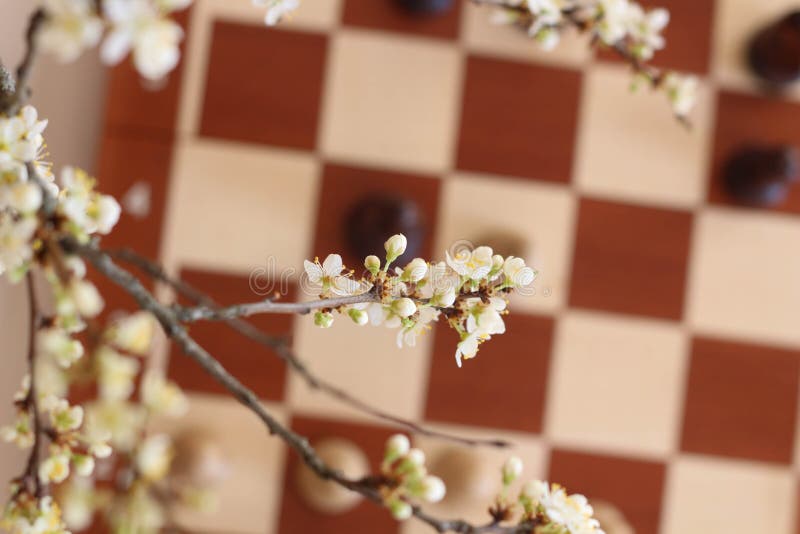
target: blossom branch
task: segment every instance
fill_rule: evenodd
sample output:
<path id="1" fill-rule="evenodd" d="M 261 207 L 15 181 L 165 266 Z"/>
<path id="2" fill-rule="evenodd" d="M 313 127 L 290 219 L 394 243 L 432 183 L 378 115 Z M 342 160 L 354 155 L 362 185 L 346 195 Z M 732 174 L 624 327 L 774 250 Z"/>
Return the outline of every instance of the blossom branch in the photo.
<path id="1" fill-rule="evenodd" d="M 324 393 L 362 412 L 382 420 L 387 421 L 412 433 L 449 441 L 469 446 L 487 446 L 501 448 L 507 448 L 513 446 L 510 442 L 498 439 L 488 439 L 468 438 L 434 430 L 376 408 L 365 402 L 349 394 L 345 390 L 318 377 L 300 360 L 283 337 L 274 337 L 262 331 L 250 323 L 239 318 L 225 318 L 224 322 L 235 331 L 257 343 L 270 349 L 296 373 L 303 379 L 310 388 Z M 135 266 L 151 277 L 169 286 L 184 296 L 211 309 L 217 308 L 217 303 L 209 296 L 183 280 L 169 275 L 159 264 L 141 256 L 129 249 L 104 251 L 112 257 Z"/>
<path id="2" fill-rule="evenodd" d="M 272 298 L 256 302 L 239 304 L 220 308 L 214 308 L 203 305 L 192 307 L 175 307 L 175 314 L 180 322 L 192 322 L 200 320 L 221 320 L 239 317 L 246 317 L 258 314 L 299 314 L 304 315 L 318 309 L 334 309 L 344 306 L 356 304 L 378 302 L 380 299 L 376 292 L 370 291 L 362 294 L 322 299 L 306 302 L 275 302 Z"/>
<path id="3" fill-rule="evenodd" d="M 159 303 L 153 295 L 128 271 L 120 267 L 107 255 L 91 244 L 85 245 L 74 242 L 65 243 L 69 251 L 79 254 L 104 275 L 134 298 L 141 308 L 153 314 L 168 337 L 179 346 L 184 353 L 191 358 L 224 387 L 241 403 L 257 415 L 271 434 L 280 438 L 299 455 L 302 461 L 316 474 L 323 479 L 331 481 L 376 503 L 383 503 L 380 492 L 381 478 L 367 477 L 355 480 L 348 478 L 325 463 L 306 438 L 281 424 L 261 403 L 256 395 L 226 370 L 222 364 L 196 342 L 179 322 L 173 310 Z M 474 525 L 462 520 L 442 520 L 426 513 L 419 506 L 412 506 L 413 515 L 439 532 L 454 532 L 464 534 L 482 534 L 486 533 L 519 534 L 532 532 L 533 526 L 530 522 L 512 526 L 502 526 L 496 520 L 486 525 Z"/>
<path id="4" fill-rule="evenodd" d="M 29 320 L 28 353 L 27 359 L 30 379 L 27 394 L 23 402 L 33 422 L 33 443 L 23 477 L 23 482 L 28 485 L 32 479 L 34 486 L 34 494 L 37 498 L 41 498 L 43 494 L 43 488 L 38 476 L 42 434 L 42 427 L 39 410 L 35 377 L 36 369 L 36 350 L 35 345 L 36 333 L 39 317 L 34 285 L 33 276 L 30 272 L 26 275 L 27 294 L 29 305 Z"/>

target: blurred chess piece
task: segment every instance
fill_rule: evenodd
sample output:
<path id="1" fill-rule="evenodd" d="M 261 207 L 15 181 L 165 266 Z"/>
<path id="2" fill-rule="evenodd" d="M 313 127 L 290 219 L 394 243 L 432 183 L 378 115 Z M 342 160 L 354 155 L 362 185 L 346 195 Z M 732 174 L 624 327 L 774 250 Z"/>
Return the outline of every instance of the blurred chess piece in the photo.
<path id="1" fill-rule="evenodd" d="M 392 235 L 400 233 L 404 234 L 408 241 L 406 251 L 398 260 L 397 264 L 400 265 L 414 258 L 420 251 L 425 232 L 423 216 L 417 204 L 412 200 L 386 194 L 370 194 L 359 200 L 347 214 L 345 224 L 346 240 L 353 255 L 361 259 L 372 254 L 382 258 L 385 254 L 384 243 Z"/>
<path id="2" fill-rule="evenodd" d="M 759 31 L 752 39 L 748 51 L 748 60 L 751 68 L 758 77 L 769 84 L 778 86 L 790 83 L 800 79 L 800 11 L 793 11 Z"/>
<path id="3" fill-rule="evenodd" d="M 296 475 L 297 486 L 300 494 L 307 504 L 315 510 L 328 514 L 339 514 L 347 512 L 358 504 L 362 498 L 359 494 L 345 489 L 333 482 L 320 479 L 306 464 L 300 463 Z M 367 476 L 370 471 L 368 459 L 359 447 L 349 441 L 336 438 L 330 438 L 318 442 L 314 444 L 315 449 L 320 458 L 331 467 L 340 471 L 347 477 L 355 479 Z"/>
<path id="4" fill-rule="evenodd" d="M 409 11 L 414 14 L 425 15 L 438 14 L 446 12 L 452 8 L 454 0 L 393 0 L 397 3 Z"/>
<path id="5" fill-rule="evenodd" d="M 487 462 L 477 449 L 455 447 L 445 448 L 433 458 L 429 468 L 431 472 L 442 478 L 447 487 L 447 493 L 443 504 L 488 503 L 496 494 L 500 485 L 500 477 L 497 465 Z"/>
<path id="6" fill-rule="evenodd" d="M 784 202 L 792 182 L 796 181 L 798 170 L 798 152 L 794 148 L 783 146 L 761 147 L 753 146 L 742 148 L 732 155 L 726 164 L 723 177 L 725 187 L 728 193 L 738 201 L 744 204 L 759 206 L 774 206 Z"/>
<path id="7" fill-rule="evenodd" d="M 226 479 L 230 473 L 230 464 L 224 450 L 213 435 L 207 431 L 199 428 L 185 431 L 176 437 L 174 443 L 176 453 L 175 458 L 171 471 L 171 477 L 174 482 L 191 487 L 212 489 Z"/>
<path id="8" fill-rule="evenodd" d="M 530 247 L 528 242 L 524 236 L 518 233 L 512 232 L 505 230 L 499 229 L 490 231 L 480 236 L 475 241 L 475 245 L 486 245 L 491 247 L 495 253 L 505 257 L 512 256 L 520 257 L 524 259 L 530 259 L 531 253 Z"/>
<path id="9" fill-rule="evenodd" d="M 621 510 L 609 502 L 600 500 L 592 499 L 591 503 L 594 510 L 594 517 L 600 522 L 600 526 L 606 534 L 635 534 L 635 530 L 628 522 Z"/>

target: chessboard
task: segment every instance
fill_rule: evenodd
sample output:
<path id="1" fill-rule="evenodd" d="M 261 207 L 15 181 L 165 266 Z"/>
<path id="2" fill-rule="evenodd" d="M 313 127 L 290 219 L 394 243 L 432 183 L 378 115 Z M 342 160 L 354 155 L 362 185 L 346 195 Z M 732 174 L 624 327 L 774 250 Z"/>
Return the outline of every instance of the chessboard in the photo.
<path id="1" fill-rule="evenodd" d="M 724 164 L 738 147 L 754 143 L 800 144 L 800 90 L 777 96 L 760 92 L 742 57 L 750 35 L 797 4 L 788 0 L 662 0 L 672 14 L 665 48 L 654 64 L 696 74 L 702 87 L 690 130 L 676 123 L 662 94 L 631 92 L 627 66 L 591 49 L 583 36 L 568 34 L 554 52 L 542 52 L 523 32 L 490 24 L 488 11 L 463 1 L 440 17 L 411 17 L 389 0 L 305 0 L 292 19 L 272 29 L 263 25 L 263 13 L 245 0 L 198 0 L 181 18 L 186 31 L 182 64 L 162 86 L 148 87 L 126 63 L 110 74 L 98 171 L 103 189 L 122 199 L 125 211 L 107 246 L 132 246 L 225 303 L 257 300 L 252 273 L 298 274 L 304 260 L 338 251 L 351 268 L 361 264 L 348 247 L 344 219 L 353 205 L 371 193 L 389 194 L 415 203 L 424 221 L 422 255 L 439 260 L 453 243 L 512 234 L 538 273 L 534 295 L 512 300 L 506 335 L 497 336 L 459 370 L 454 361 L 455 334 L 439 327 L 411 348 L 397 349 L 393 330 L 355 326 L 343 317 L 325 331 L 309 317 L 259 316 L 252 321 L 272 334 L 290 334 L 296 354 L 316 373 L 383 410 L 450 433 L 512 440 L 526 465 L 525 478 L 549 479 L 618 509 L 637 534 L 800 533 L 798 408 L 800 364 L 800 186 L 775 209 L 742 207 L 731 200 L 720 185 Z M 231 467 L 214 514 L 183 513 L 187 531 L 244 534 L 325 532 L 421 533 L 429 530 L 413 520 L 396 524 L 385 510 L 365 502 L 341 514 L 324 514 L 307 505 L 297 488 L 297 458 L 188 359 L 172 349 L 168 372 L 191 394 L 192 410 L 168 430 L 204 429 L 219 442 Z M 338 436 L 353 441 L 376 464 L 392 428 L 310 389 L 267 349 L 239 337 L 221 324 L 193 324 L 191 332 L 285 422 L 314 441 Z M 483 521 L 494 489 L 447 480 L 452 492 L 433 512 Z M 470 448 L 469 453 L 491 484 L 508 451 Z M 433 467 L 456 453 L 451 443 L 417 436 Z M 284 299 L 307 298 L 288 277 Z M 121 294 L 106 287 L 112 306 L 130 306 Z"/>

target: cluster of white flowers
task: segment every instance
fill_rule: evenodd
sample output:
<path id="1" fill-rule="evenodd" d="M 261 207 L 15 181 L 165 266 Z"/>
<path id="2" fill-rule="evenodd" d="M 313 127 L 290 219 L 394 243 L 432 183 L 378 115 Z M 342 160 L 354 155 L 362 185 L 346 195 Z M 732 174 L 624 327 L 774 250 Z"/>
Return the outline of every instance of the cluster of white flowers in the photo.
<path id="1" fill-rule="evenodd" d="M 546 49 L 552 49 L 558 44 L 563 28 L 570 22 L 589 32 L 594 40 L 616 49 L 637 62 L 646 62 L 653 58 L 655 51 L 663 49 L 666 45 L 662 32 L 669 23 L 670 15 L 666 9 L 658 8 L 646 10 L 634 0 L 508 0 L 505 7 L 501 7 L 494 18 L 497 23 L 518 24 L 527 26 L 529 34 L 533 37 Z M 676 115 L 684 118 L 693 108 L 697 83 L 697 78 L 670 73 L 667 80 L 661 80 Z"/>
<path id="2" fill-rule="evenodd" d="M 11 534 L 69 534 L 63 521 L 61 511 L 58 505 L 50 495 L 37 500 L 27 494 L 25 499 L 21 498 L 11 502 L 0 522 L 0 526 Z"/>
<path id="3" fill-rule="evenodd" d="M 598 521 L 593 516 L 593 509 L 584 496 L 579 494 L 569 495 L 563 487 L 534 479 L 524 484 L 515 500 L 508 499 L 511 486 L 521 477 L 523 470 L 523 461 L 517 457 L 512 457 L 507 460 L 502 469 L 502 489 L 491 511 L 494 517 L 500 520 L 507 520 L 513 518 L 518 505 L 522 512 L 519 518 L 520 522 L 530 522 L 533 526 L 531 532 L 535 534 L 604 534 Z"/>
<path id="4" fill-rule="evenodd" d="M 417 337 L 430 330 L 432 322 L 444 314 L 448 323 L 461 336 L 455 354 L 458 365 L 477 354 L 480 344 L 497 334 L 505 333 L 505 326 L 502 316 L 506 309 L 506 295 L 511 291 L 531 285 L 536 273 L 520 258 L 512 257 L 505 258 L 486 246 L 457 252 L 452 256 L 446 252 L 446 262 L 431 263 L 416 257 L 404 267 L 390 271 L 391 264 L 406 251 L 407 241 L 405 236 L 397 233 L 385 242 L 386 257 L 382 267 L 379 257 L 370 256 L 365 259 L 364 265 L 367 271 L 361 279 L 354 279 L 351 271 L 346 271 L 339 254 L 331 254 L 322 263 L 305 261 L 305 271 L 314 291 L 324 298 L 361 295 L 373 292 L 377 302 L 366 302 L 336 307 L 340 313 L 345 313 L 357 324 L 383 325 L 390 328 L 398 328 L 397 343 L 399 347 L 415 345 Z M 323 308 L 315 313 L 315 325 L 329 328 L 334 322 L 333 310 Z"/>
<path id="5" fill-rule="evenodd" d="M 43 7 L 46 18 L 37 36 L 39 46 L 63 62 L 72 62 L 86 50 L 99 44 L 102 39 L 101 58 L 106 64 L 114 65 L 130 54 L 139 73 L 147 79 L 156 80 L 162 78 L 175 68 L 180 58 L 179 46 L 184 36 L 183 29 L 170 18 L 176 12 L 187 8 L 193 0 L 74 0 L 43 0 Z M 266 8 L 265 23 L 273 26 L 299 6 L 299 0 L 251 0 L 256 7 Z"/>
<path id="6" fill-rule="evenodd" d="M 428 474 L 425 464 L 426 459 L 423 451 L 416 448 L 411 448 L 409 439 L 400 433 L 389 438 L 381 466 L 381 475 L 386 481 L 381 487 L 381 493 L 384 503 L 390 510 L 393 516 L 398 520 L 408 519 L 412 515 L 413 509 L 410 500 L 416 498 L 432 503 L 439 502 L 444 498 L 446 490 L 444 483 L 440 478 Z"/>

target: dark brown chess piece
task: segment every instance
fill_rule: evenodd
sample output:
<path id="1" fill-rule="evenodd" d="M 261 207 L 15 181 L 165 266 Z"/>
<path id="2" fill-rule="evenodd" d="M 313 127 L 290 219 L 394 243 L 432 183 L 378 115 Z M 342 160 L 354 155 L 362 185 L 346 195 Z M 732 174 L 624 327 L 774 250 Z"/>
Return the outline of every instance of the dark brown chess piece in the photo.
<path id="1" fill-rule="evenodd" d="M 793 11 L 759 31 L 753 38 L 748 49 L 748 60 L 751 68 L 758 77 L 769 84 L 778 86 L 790 83 L 800 79 L 800 11 Z"/>
<path id="2" fill-rule="evenodd" d="M 424 15 L 439 14 L 448 11 L 452 6 L 455 0 L 393 0 L 398 4 L 413 14 Z"/>
<path id="3" fill-rule="evenodd" d="M 785 199 L 792 182 L 797 179 L 798 167 L 798 153 L 794 148 L 785 146 L 769 147 L 750 146 L 741 148 L 731 156 L 725 166 L 723 178 L 727 192 L 738 201 L 744 204 L 759 206 L 774 206 L 782 203 Z"/>
<path id="4" fill-rule="evenodd" d="M 346 241 L 353 255 L 361 259 L 373 254 L 381 258 L 385 256 L 384 243 L 392 235 L 400 233 L 405 235 L 408 242 L 406 251 L 398 260 L 398 265 L 413 259 L 420 251 L 425 232 L 423 216 L 417 204 L 412 200 L 389 194 L 371 194 L 360 199 L 350 210 L 345 221 Z"/>

